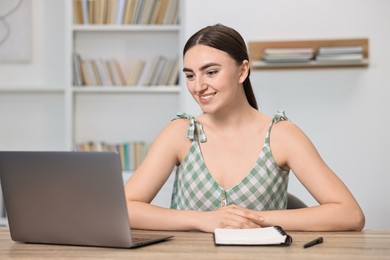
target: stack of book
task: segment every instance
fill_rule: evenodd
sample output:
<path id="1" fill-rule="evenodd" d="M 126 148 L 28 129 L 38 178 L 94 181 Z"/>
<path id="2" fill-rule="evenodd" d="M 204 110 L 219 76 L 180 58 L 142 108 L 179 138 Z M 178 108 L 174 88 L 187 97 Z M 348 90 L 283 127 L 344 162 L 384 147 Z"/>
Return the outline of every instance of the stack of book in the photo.
<path id="1" fill-rule="evenodd" d="M 125 24 L 177 24 L 178 22 L 179 0 L 73 0 L 74 18 L 74 24 L 118 24 L 116 25 Z"/>
<path id="2" fill-rule="evenodd" d="M 179 70 L 179 61 L 178 57 L 173 59 L 169 59 L 161 55 L 160 55 L 148 61 L 143 70 L 133 69 L 139 72 L 143 72 L 134 77 L 139 79 L 137 84 L 143 86 L 169 86 L 178 84 Z M 131 82 L 127 85 L 130 85 Z M 129 81 L 131 81 L 130 77 Z"/>
<path id="3" fill-rule="evenodd" d="M 178 57 L 170 59 L 160 55 L 146 62 L 143 60 L 137 60 L 133 65 L 129 73 L 124 73 L 119 62 L 114 58 L 108 60 L 98 59 L 84 59 L 77 53 L 73 53 L 73 84 L 76 86 L 134 86 L 138 85 L 147 86 L 166 86 L 175 85 L 178 83 L 179 69 Z"/>
<path id="4" fill-rule="evenodd" d="M 317 62 L 322 63 L 354 63 L 363 62 L 364 60 L 363 46 L 340 46 L 338 47 L 320 47 L 315 58 Z"/>
<path id="5" fill-rule="evenodd" d="M 314 50 L 311 48 L 264 48 L 262 58 L 264 62 L 269 63 L 288 63 L 303 62 L 307 62 L 313 59 L 314 54 Z"/>
<path id="6" fill-rule="evenodd" d="M 145 157 L 149 149 L 150 144 L 142 141 L 136 142 L 130 142 L 115 144 L 111 144 L 103 142 L 92 142 L 82 143 L 76 144 L 75 150 L 80 151 L 86 151 L 84 152 L 93 151 L 105 151 L 116 152 L 120 155 L 122 166 L 122 171 L 133 171 L 137 169 Z"/>

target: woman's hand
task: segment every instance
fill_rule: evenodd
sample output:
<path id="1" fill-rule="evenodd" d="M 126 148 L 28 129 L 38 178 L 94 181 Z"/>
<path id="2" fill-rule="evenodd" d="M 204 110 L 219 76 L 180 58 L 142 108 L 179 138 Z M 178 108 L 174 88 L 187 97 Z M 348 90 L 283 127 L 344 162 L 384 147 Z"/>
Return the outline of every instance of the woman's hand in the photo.
<path id="1" fill-rule="evenodd" d="M 214 232 L 214 228 L 238 228 L 236 229 L 245 228 L 259 228 L 265 219 L 260 215 L 260 212 L 240 207 L 236 205 L 230 205 L 228 206 L 219 208 L 213 211 L 201 212 L 202 216 L 200 219 L 200 230 L 207 232 Z"/>

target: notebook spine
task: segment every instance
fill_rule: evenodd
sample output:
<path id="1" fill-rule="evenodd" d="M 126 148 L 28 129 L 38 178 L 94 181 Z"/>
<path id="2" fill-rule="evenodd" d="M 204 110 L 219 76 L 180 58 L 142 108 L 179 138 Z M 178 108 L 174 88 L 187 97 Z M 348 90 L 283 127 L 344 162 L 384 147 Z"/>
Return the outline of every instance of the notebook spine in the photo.
<path id="1" fill-rule="evenodd" d="M 293 240 L 291 236 L 286 233 L 282 227 L 278 226 L 274 226 L 274 227 L 278 232 L 284 236 L 286 236 L 286 238 L 285 242 L 280 245 L 288 246 L 291 245 L 291 244 Z"/>
<path id="2" fill-rule="evenodd" d="M 283 235 L 287 235 L 287 234 L 283 229 L 282 227 L 278 226 L 274 226 L 274 227 L 279 233 Z"/>

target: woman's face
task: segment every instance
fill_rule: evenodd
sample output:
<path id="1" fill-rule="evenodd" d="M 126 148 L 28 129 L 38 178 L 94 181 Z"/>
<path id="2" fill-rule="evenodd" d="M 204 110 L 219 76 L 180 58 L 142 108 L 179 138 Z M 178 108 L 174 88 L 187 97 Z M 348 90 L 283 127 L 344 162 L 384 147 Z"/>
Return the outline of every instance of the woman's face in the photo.
<path id="1" fill-rule="evenodd" d="M 204 113 L 210 113 L 220 111 L 240 102 L 242 102 L 241 98 L 245 98 L 244 90 L 242 85 L 248 73 L 249 66 L 247 60 L 240 65 L 225 52 L 214 48 L 203 45 L 196 45 L 187 51 L 184 57 L 184 72 L 186 76 L 187 87 L 193 97 L 200 106 Z"/>

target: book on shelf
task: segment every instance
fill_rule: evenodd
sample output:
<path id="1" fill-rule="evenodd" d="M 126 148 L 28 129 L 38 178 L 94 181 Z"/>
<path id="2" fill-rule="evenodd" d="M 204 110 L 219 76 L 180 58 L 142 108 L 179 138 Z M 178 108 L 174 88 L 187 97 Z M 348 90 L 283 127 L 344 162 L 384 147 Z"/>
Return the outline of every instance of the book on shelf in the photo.
<path id="1" fill-rule="evenodd" d="M 76 24 L 82 24 L 84 23 L 83 18 L 83 11 L 82 0 L 73 0 L 73 23 Z"/>
<path id="2" fill-rule="evenodd" d="M 88 24 L 93 24 L 95 19 L 95 1 L 97 0 L 89 0 L 87 1 L 88 5 Z"/>
<path id="3" fill-rule="evenodd" d="M 172 85 L 176 83 L 178 72 L 178 58 L 170 59 L 160 55 L 149 60 L 145 66 L 144 70 L 140 78 L 139 85 L 147 86 L 158 85 Z"/>
<path id="4" fill-rule="evenodd" d="M 229 229 L 219 228 L 215 229 L 214 234 L 214 241 L 216 245 L 276 245 L 280 245 L 289 246 L 292 242 L 292 238 L 279 226 L 272 226 L 270 227 L 259 228 L 239 229 Z"/>
<path id="5" fill-rule="evenodd" d="M 149 85 L 150 79 L 157 63 L 159 56 L 154 57 L 154 58 L 147 60 L 145 67 L 141 75 L 140 80 L 138 84 L 141 85 L 145 86 Z"/>
<path id="6" fill-rule="evenodd" d="M 73 82 L 74 86 L 133 86 L 138 85 L 149 86 L 172 85 L 176 85 L 179 73 L 178 62 L 178 57 L 171 59 L 165 57 L 161 55 L 155 57 L 146 62 L 140 59 L 137 59 L 129 72 L 123 71 L 121 64 L 116 58 L 106 59 L 84 59 L 77 53 L 73 53 Z"/>
<path id="7" fill-rule="evenodd" d="M 128 1 L 124 0 L 118 0 L 116 1 L 115 16 L 116 19 L 115 24 L 119 25 L 123 23 L 125 13 L 126 3 Z"/>
<path id="8" fill-rule="evenodd" d="M 179 0 L 168 0 L 167 9 L 164 16 L 163 24 L 174 24 L 178 23 L 179 2 Z"/>
<path id="9" fill-rule="evenodd" d="M 319 63 L 327 63 L 331 62 L 334 63 L 351 63 L 356 62 L 356 63 L 365 61 L 364 60 L 363 46 L 334 46 L 332 47 L 320 47 L 315 58 Z"/>
<path id="10" fill-rule="evenodd" d="M 74 24 L 156 24 L 178 24 L 179 0 L 73 0 Z"/>
<path id="11" fill-rule="evenodd" d="M 179 77 L 179 57 L 177 56 L 172 62 L 172 64 L 169 71 L 168 75 L 168 79 L 167 80 L 166 85 L 178 85 Z"/>
<path id="12" fill-rule="evenodd" d="M 352 54 L 345 54 L 325 55 L 317 55 L 316 57 L 316 61 L 321 62 L 344 63 L 342 62 L 362 62 L 364 61 L 364 57 L 362 53 L 354 53 Z"/>
<path id="13" fill-rule="evenodd" d="M 326 55 L 345 54 L 350 54 L 363 53 L 363 47 L 361 46 L 334 46 L 332 47 L 322 47 L 318 48 L 317 56 L 318 55 Z"/>
<path id="14" fill-rule="evenodd" d="M 88 0 L 82 0 L 81 9 L 82 7 L 81 13 L 82 11 L 83 24 L 89 24 L 89 13 L 88 4 Z"/>
<path id="15" fill-rule="evenodd" d="M 85 60 L 81 60 L 81 71 L 83 86 L 93 85 L 89 68 L 89 61 Z"/>
<path id="16" fill-rule="evenodd" d="M 152 73 L 152 76 L 150 80 L 149 85 L 158 85 L 158 84 L 162 83 L 162 74 L 165 73 L 165 69 L 169 66 L 167 66 L 168 61 L 167 58 L 163 56 L 159 56 L 158 62 L 157 63 Z"/>
<path id="17" fill-rule="evenodd" d="M 93 24 L 105 24 L 106 22 L 106 17 L 107 13 L 106 13 L 108 1 L 106 0 L 95 0 L 94 11 L 94 15 Z"/>
<path id="18" fill-rule="evenodd" d="M 110 75 L 106 66 L 106 64 L 104 60 L 103 59 L 99 59 L 97 60 L 96 61 L 96 65 L 99 76 L 100 77 L 102 86 L 110 86 L 114 85 Z"/>
<path id="19" fill-rule="evenodd" d="M 134 13 L 135 7 L 136 9 L 137 0 L 127 0 L 126 4 L 124 17 L 123 22 L 123 24 L 128 24 L 132 23 L 132 21 Z"/>
<path id="20" fill-rule="evenodd" d="M 151 18 L 153 11 L 154 8 L 156 3 L 156 0 L 143 0 L 144 3 L 141 14 L 140 15 L 140 19 L 138 23 L 141 24 L 150 24 Z"/>
<path id="21" fill-rule="evenodd" d="M 117 59 L 113 58 L 110 61 L 113 68 L 113 70 L 116 80 L 119 84 L 117 85 L 123 86 L 127 85 L 127 83 L 124 76 L 121 66 Z"/>
<path id="22" fill-rule="evenodd" d="M 116 15 L 117 9 L 116 0 L 107 0 L 107 8 L 105 12 L 106 12 L 106 24 L 115 24 L 116 20 Z"/>
<path id="23" fill-rule="evenodd" d="M 91 73 L 93 74 L 94 82 L 95 85 L 100 85 L 98 86 L 102 85 L 102 81 L 99 71 L 97 67 L 97 63 L 96 60 L 92 59 L 91 61 L 90 59 L 90 67 L 92 68 Z"/>
<path id="24" fill-rule="evenodd" d="M 138 141 L 119 143 L 115 143 L 95 142 L 89 141 L 91 142 L 80 143 L 76 144 L 75 149 L 78 151 L 86 151 L 84 152 L 93 151 L 107 151 L 114 152 L 118 153 L 121 159 L 121 163 L 123 171 L 133 171 L 138 168 L 144 159 L 149 149 L 150 145 L 143 141 Z"/>
<path id="25" fill-rule="evenodd" d="M 81 58 L 79 54 L 77 53 L 73 53 L 73 84 L 76 86 L 81 86 L 83 85 L 83 81 L 81 73 Z"/>
<path id="26" fill-rule="evenodd" d="M 262 57 L 263 61 L 268 62 L 305 62 L 310 60 L 313 59 L 314 55 L 314 50 L 311 48 L 265 48 L 263 51 Z"/>
<path id="27" fill-rule="evenodd" d="M 161 0 L 156 0 L 155 3 L 154 7 L 151 14 L 150 20 L 150 24 L 160 24 L 162 23 L 162 19 L 161 17 L 164 12 L 165 14 L 166 7 L 167 5 L 164 6 L 163 3 L 167 3 L 167 1 Z"/>
<path id="28" fill-rule="evenodd" d="M 145 61 L 141 59 L 137 59 L 131 68 L 127 79 L 127 85 L 129 86 L 133 86 L 137 85 L 139 81 L 143 70 L 144 70 L 146 62 Z"/>

